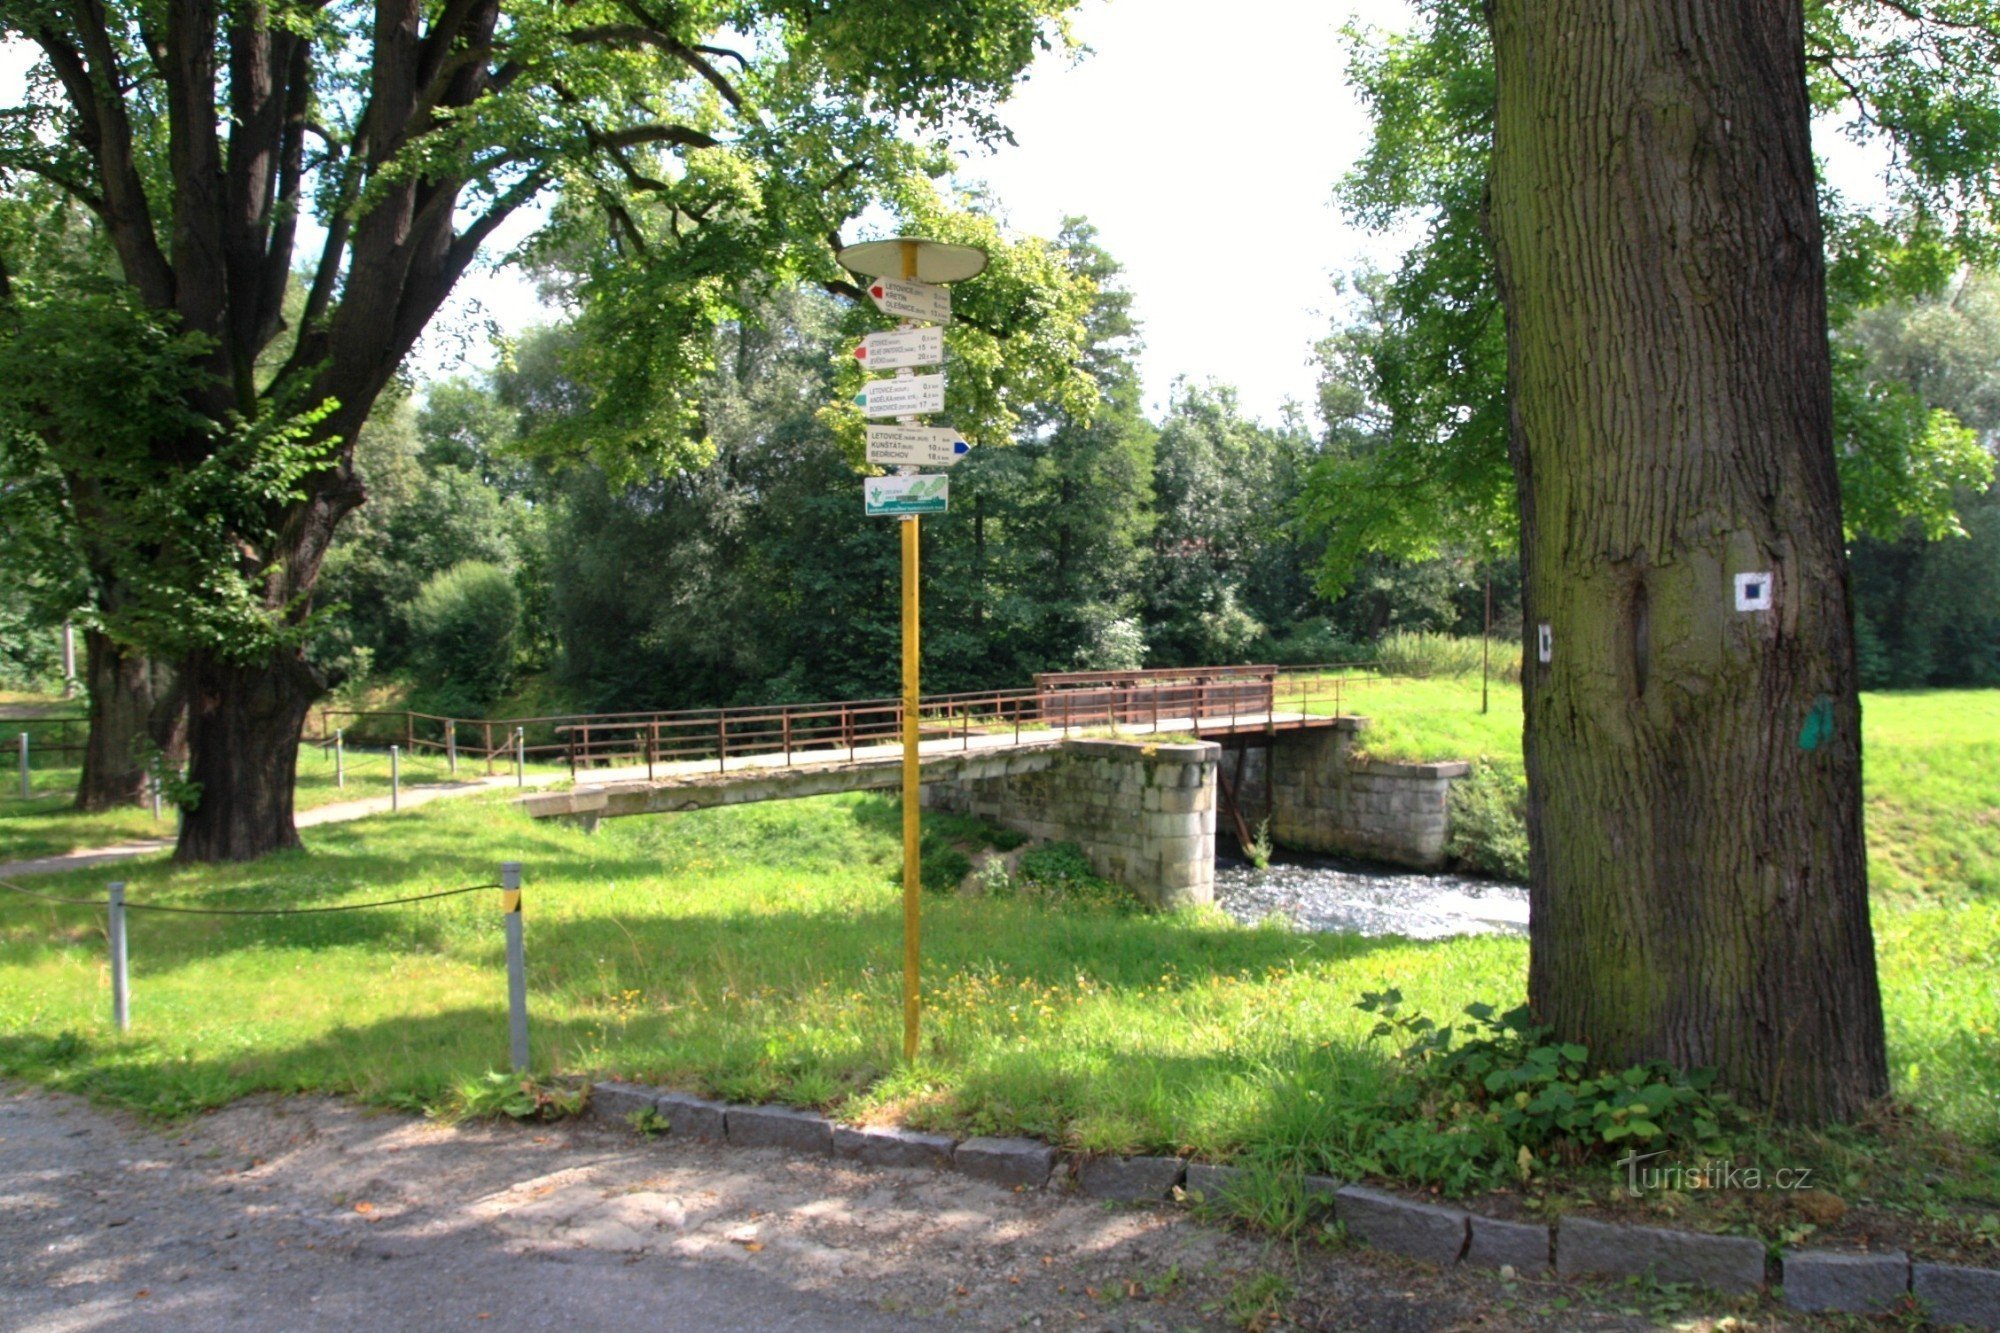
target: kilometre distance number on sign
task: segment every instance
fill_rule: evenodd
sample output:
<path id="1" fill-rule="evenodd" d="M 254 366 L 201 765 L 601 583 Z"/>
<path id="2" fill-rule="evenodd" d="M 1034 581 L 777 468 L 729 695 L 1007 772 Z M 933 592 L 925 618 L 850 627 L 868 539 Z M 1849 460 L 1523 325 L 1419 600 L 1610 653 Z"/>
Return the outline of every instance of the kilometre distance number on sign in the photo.
<path id="1" fill-rule="evenodd" d="M 886 370 L 942 364 L 945 358 L 944 333 L 939 327 L 922 328 L 876 332 L 868 335 L 854 351 L 854 356 L 870 370 Z"/>
<path id="2" fill-rule="evenodd" d="M 948 288 L 914 281 L 885 278 L 876 278 L 871 281 L 867 289 L 869 295 L 880 310 L 889 315 L 937 324 L 947 324 L 951 318 L 950 294 Z"/>
<path id="3" fill-rule="evenodd" d="M 897 425 L 868 425 L 866 456 L 868 463 L 884 466 L 917 466 L 950 467 L 970 452 L 971 446 L 952 428 Z"/>
<path id="4" fill-rule="evenodd" d="M 854 400 L 867 416 L 876 417 L 904 416 L 943 411 L 945 395 L 945 376 L 941 371 L 933 374 L 870 380 Z"/>

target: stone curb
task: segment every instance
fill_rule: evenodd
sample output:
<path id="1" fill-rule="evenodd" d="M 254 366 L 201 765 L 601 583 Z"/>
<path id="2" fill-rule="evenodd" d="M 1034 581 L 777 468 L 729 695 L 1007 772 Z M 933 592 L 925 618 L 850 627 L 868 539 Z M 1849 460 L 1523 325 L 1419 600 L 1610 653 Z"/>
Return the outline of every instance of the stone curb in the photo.
<path id="1" fill-rule="evenodd" d="M 1526 1276 L 1553 1268 L 1561 1276 L 1652 1276 L 1660 1280 L 1697 1283 L 1727 1293 L 1758 1291 L 1766 1285 L 1766 1247 L 1758 1240 L 1572 1217 L 1551 1226 L 1485 1218 L 1466 1210 L 1404 1198 L 1391 1192 L 1308 1175 L 1300 1181 L 1308 1203 L 1328 1207 L 1339 1224 L 1374 1248 L 1447 1266 L 1507 1267 Z M 594 1119 L 620 1124 L 635 1111 L 654 1110 L 669 1122 L 669 1133 L 846 1158 L 866 1165 L 947 1169 L 1007 1187 L 1041 1189 L 1057 1181 L 1057 1149 L 1033 1139 L 985 1137 L 967 1139 L 898 1128 L 854 1128 L 793 1107 L 724 1104 L 631 1083 L 607 1081 L 592 1085 L 586 1113 Z M 1912 1292 L 1939 1323 L 2000 1330 L 2000 1270 L 1909 1261 L 1900 1251 L 1867 1254 L 1797 1249 L 1780 1255 L 1784 1304 L 1801 1311 L 1877 1314 Z M 1144 1156 L 1083 1158 L 1073 1163 L 1075 1185 L 1092 1197 L 1136 1203 L 1164 1202 L 1179 1188 L 1212 1203 L 1239 1189 L 1250 1173 L 1243 1168 Z"/>

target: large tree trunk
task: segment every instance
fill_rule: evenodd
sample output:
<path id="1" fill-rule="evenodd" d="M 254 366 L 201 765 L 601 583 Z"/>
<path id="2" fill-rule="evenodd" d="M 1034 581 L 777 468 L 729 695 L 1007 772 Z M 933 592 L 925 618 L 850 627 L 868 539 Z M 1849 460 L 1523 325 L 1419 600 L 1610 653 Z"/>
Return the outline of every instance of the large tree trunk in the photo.
<path id="1" fill-rule="evenodd" d="M 1494 0 L 1498 95 L 1491 212 L 1508 318 L 1513 445 L 1522 506 L 1527 662 L 1523 680 L 1532 850 L 1530 999 L 1539 1017 L 1610 1065 L 1648 1058 L 1719 1069 L 1728 1089 L 1790 1121 L 1846 1120 L 1887 1089 L 1883 1028 L 1870 929 L 1861 815 L 1859 713 L 1831 423 L 1824 280 L 1798 0 L 1744 6 L 1734 0 Z M 1758 575 L 1773 593 L 1770 610 L 1738 610 L 1737 575 Z"/>
<path id="2" fill-rule="evenodd" d="M 89 702 L 89 730 L 74 808 L 83 812 L 96 812 L 137 803 L 146 799 L 148 770 L 143 753 L 148 747 L 164 753 L 168 763 L 178 763 L 177 738 L 185 736 L 178 719 L 180 697 L 170 671 L 94 629 L 85 630 L 85 673 Z"/>
<path id="3" fill-rule="evenodd" d="M 183 665 L 183 679 L 188 698 L 190 779 L 200 787 L 195 806 L 184 812 L 175 859 L 183 863 L 248 860 L 301 845 L 292 819 L 298 742 L 308 710 L 324 689 L 320 677 L 297 650 L 282 650 L 268 658 L 248 664 L 231 663 L 207 654 L 196 654 Z"/>

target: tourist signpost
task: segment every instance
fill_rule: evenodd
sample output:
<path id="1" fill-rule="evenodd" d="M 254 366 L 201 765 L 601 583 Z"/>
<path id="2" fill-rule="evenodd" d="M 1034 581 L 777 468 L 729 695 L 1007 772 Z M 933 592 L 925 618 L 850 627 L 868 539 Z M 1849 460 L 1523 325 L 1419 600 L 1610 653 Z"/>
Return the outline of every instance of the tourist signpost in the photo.
<path id="1" fill-rule="evenodd" d="M 867 417 L 899 417 L 943 411 L 946 377 L 941 371 L 933 374 L 919 375 L 900 375 L 894 378 L 871 380 L 863 391 L 855 396 L 855 401 Z"/>
<path id="2" fill-rule="evenodd" d="M 869 370 L 885 370 L 942 364 L 944 360 L 943 328 L 931 326 L 904 330 L 879 331 L 866 336 L 853 354 Z"/>
<path id="3" fill-rule="evenodd" d="M 904 1054 L 907 1062 L 918 1057 L 920 1024 L 921 826 L 919 735 L 919 547 L 921 515 L 947 512 L 949 478 L 919 474 L 922 466 L 952 466 L 970 447 L 954 430 L 920 425 L 916 416 L 943 409 L 945 386 L 943 325 L 951 321 L 951 295 L 944 284 L 975 276 L 986 267 L 987 254 L 979 248 L 908 238 L 893 239 L 841 248 L 836 257 L 845 268 L 870 280 L 865 290 L 879 309 L 904 321 L 898 329 L 869 335 L 854 354 L 867 369 L 896 369 L 894 378 L 871 379 L 855 400 L 867 417 L 898 417 L 896 426 L 868 426 L 867 461 L 900 468 L 900 475 L 864 479 L 864 508 L 867 515 L 896 517 L 901 521 L 902 589 L 902 792 L 904 848 Z M 915 367 L 940 366 L 934 374 L 915 375 Z"/>
<path id="4" fill-rule="evenodd" d="M 955 429 L 940 427 L 872 424 L 867 427 L 866 461 L 879 466 L 918 466 L 951 467 L 970 452 L 970 446 Z"/>

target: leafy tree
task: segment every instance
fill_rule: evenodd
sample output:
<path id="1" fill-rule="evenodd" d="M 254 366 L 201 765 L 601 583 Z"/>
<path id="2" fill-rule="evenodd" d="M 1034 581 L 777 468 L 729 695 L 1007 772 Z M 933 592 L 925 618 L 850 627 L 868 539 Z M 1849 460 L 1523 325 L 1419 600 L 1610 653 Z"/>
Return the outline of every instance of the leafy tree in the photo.
<path id="1" fill-rule="evenodd" d="M 146 595 L 123 632 L 182 661 L 191 700 L 191 777 L 204 795 L 182 823 L 179 859 L 241 859 L 297 843 L 290 808 L 297 731 L 324 682 L 303 653 L 316 583 L 337 527 L 366 495 L 353 456 L 360 429 L 408 351 L 472 260 L 508 219 L 560 181 L 564 191 L 546 247 L 588 240 L 585 211 L 645 244 L 644 264 L 595 266 L 591 313 L 626 336 L 596 341 L 597 428 L 623 455 L 655 464 L 689 457 L 686 415 L 661 387 L 693 383 L 713 326 L 729 315 L 743 276 L 832 273 L 823 241 L 896 180 L 942 161 L 900 137 L 961 127 L 980 140 L 1002 133 L 991 112 L 1038 50 L 1059 41 L 1066 0 L 706 1 L 656 11 L 642 4 L 475 0 L 428 10 L 408 0 L 317 7 L 84 5 L 64 0 L 6 0 L 0 30 L 40 51 L 24 102 L 0 121 L 0 168 L 39 176 L 97 216 L 128 300 L 169 338 L 187 340 L 188 382 L 151 408 L 106 526 L 143 534 L 152 550 L 118 575 Z M 305 236 L 324 237 L 297 320 L 287 321 L 284 297 Z"/>
<path id="2" fill-rule="evenodd" d="M 1379 231 L 1419 222 L 1423 233 L 1393 274 L 1361 273 L 1352 284 L 1353 310 L 1319 349 L 1328 450 L 1305 495 L 1305 513 L 1327 544 L 1321 580 L 1331 594 L 1345 587 L 1369 552 L 1408 562 L 1457 550 L 1476 560 L 1513 550 L 1517 534 L 1507 441 L 1506 348 L 1499 283 L 1485 228 L 1494 100 L 1492 49 L 1483 8 L 1466 0 L 1419 0 L 1414 29 L 1394 36 L 1350 26 L 1351 77 L 1372 114 L 1372 141 L 1340 191 L 1352 219 Z M 1855 138 L 1886 140 L 1896 152 L 1891 220 L 1877 221 L 1823 192 L 1831 292 L 1837 322 L 1874 302 L 1937 287 L 1958 262 L 1990 254 L 1995 236 L 1993 173 L 2000 147 L 1983 129 L 2000 103 L 2000 25 L 1982 8 L 1946 3 L 1881 6 L 1860 0 L 1820 0 L 1808 7 L 1808 57 L 1817 111 L 1845 117 Z M 1954 488 L 1983 485 L 1987 462 L 1947 420 L 1913 408 L 1909 397 L 1868 378 L 1853 357 L 1836 361 L 1840 477 L 1852 531 L 1892 536 L 1913 520 L 1934 531 L 1948 529 Z"/>
<path id="3" fill-rule="evenodd" d="M 1301 469 L 1309 446 L 1303 431 L 1292 424 L 1273 431 L 1244 418 L 1231 388 L 1178 383 L 1157 440 L 1153 484 L 1157 513 L 1144 597 L 1150 661 L 1162 665 L 1239 662 L 1271 629 L 1297 612 L 1259 576 L 1284 563 L 1292 480 Z"/>
<path id="4" fill-rule="evenodd" d="M 521 606 L 511 575 L 496 564 L 466 560 L 424 582 L 407 611 L 407 621 L 412 641 L 411 656 L 429 697 L 454 712 L 479 711 L 506 688 L 512 679 Z"/>
<path id="5" fill-rule="evenodd" d="M 1724 1086 L 1782 1119 L 1810 1123 L 1852 1119 L 1889 1088 L 1871 931 L 1861 813 L 1859 712 L 1836 461 L 1825 276 L 1800 4 L 1699 0 L 1671 11 L 1635 0 L 1497 0 L 1492 12 L 1496 83 L 1491 212 L 1508 339 L 1510 441 L 1519 485 L 1526 619 L 1552 634 L 1547 661 L 1531 650 L 1523 672 L 1531 899 L 1529 996 L 1538 1018 L 1612 1068 L 1649 1058 L 1718 1069 Z"/>

